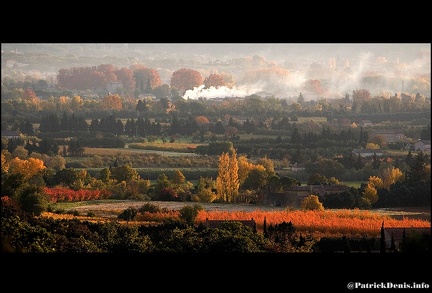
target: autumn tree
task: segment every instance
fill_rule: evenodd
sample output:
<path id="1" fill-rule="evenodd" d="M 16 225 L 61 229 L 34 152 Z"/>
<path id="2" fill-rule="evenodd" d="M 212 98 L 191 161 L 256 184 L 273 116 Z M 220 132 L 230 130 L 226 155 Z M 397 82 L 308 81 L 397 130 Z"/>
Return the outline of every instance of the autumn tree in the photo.
<path id="1" fill-rule="evenodd" d="M 319 200 L 319 197 L 316 195 L 310 195 L 308 196 L 302 200 L 301 204 L 301 208 L 304 210 L 315 210 L 320 211 L 324 210 L 324 208 L 322 204 Z"/>
<path id="2" fill-rule="evenodd" d="M 217 88 L 225 85 L 224 81 L 224 77 L 222 75 L 215 73 L 213 73 L 204 79 L 204 84 L 206 88 L 214 87 Z"/>
<path id="3" fill-rule="evenodd" d="M 192 196 L 192 200 L 198 201 L 201 202 L 212 202 L 216 200 L 217 196 L 213 190 L 214 190 L 216 185 L 214 180 L 212 178 L 206 177 L 200 177 L 198 181 L 197 186 L 196 195 Z"/>
<path id="4" fill-rule="evenodd" d="M 173 72 L 170 83 L 171 88 L 172 88 L 176 90 L 181 93 L 183 93 L 188 90 L 192 90 L 194 87 L 198 87 L 204 84 L 204 80 L 201 74 L 196 70 L 184 68 L 182 68 L 178 70 Z"/>
<path id="5" fill-rule="evenodd" d="M 322 85 L 320 80 L 312 79 L 308 80 L 307 80 L 304 85 L 304 89 L 311 94 L 320 96 L 324 94 L 325 93 L 325 89 L 323 89 Z"/>
<path id="6" fill-rule="evenodd" d="M 234 202 L 238 194 L 239 187 L 238 170 L 238 164 L 236 151 L 232 148 L 231 154 L 227 152 L 222 153 L 219 158 L 218 175 L 216 179 L 216 188 L 218 196 L 220 201 L 225 202 Z"/>
<path id="7" fill-rule="evenodd" d="M 371 204 L 375 204 L 378 200 L 378 193 L 376 188 L 371 184 L 367 184 L 366 188 L 365 189 L 362 194 L 363 198 L 368 202 Z"/>
<path id="8" fill-rule="evenodd" d="M 141 93 L 152 93 L 153 89 L 162 85 L 162 81 L 161 81 L 159 73 L 156 69 L 148 68 L 142 65 L 133 65 L 135 66 L 131 66 L 134 76 L 136 85 L 136 89 Z"/>
<path id="9" fill-rule="evenodd" d="M 230 180 L 229 165 L 229 153 L 224 153 L 219 157 L 218 174 L 218 175 L 216 179 L 216 187 L 219 198 L 220 201 L 225 202 L 229 202 L 228 181 Z"/>
<path id="10" fill-rule="evenodd" d="M 253 163 L 248 161 L 248 158 L 244 155 L 240 155 L 238 158 L 238 168 L 239 166 L 238 174 L 238 178 L 241 185 L 247 176 L 248 172 L 252 169 Z"/>
<path id="11" fill-rule="evenodd" d="M 60 170 L 65 169 L 66 165 L 66 161 L 64 157 L 59 155 L 56 155 L 52 157 L 48 157 L 46 162 L 45 163 L 46 167 L 51 168 L 57 171 L 58 170 Z"/>
<path id="12" fill-rule="evenodd" d="M 206 116 L 200 115 L 195 118 L 195 121 L 199 127 L 204 127 L 209 125 L 210 123 L 209 119 Z"/>
<path id="13" fill-rule="evenodd" d="M 383 184 L 383 188 L 390 190 L 390 187 L 396 183 L 404 180 L 404 175 L 400 169 L 398 168 L 393 167 L 389 167 L 380 171 L 380 177 L 382 180 Z"/>
<path id="14" fill-rule="evenodd" d="M 76 95 L 70 100 L 70 106 L 71 110 L 76 111 L 80 110 L 83 105 L 83 100 L 80 96 Z"/>
<path id="15" fill-rule="evenodd" d="M 192 183 L 187 181 L 184 175 L 181 171 L 177 169 L 172 176 L 169 181 L 170 181 L 170 188 L 171 188 L 182 198 L 186 200 L 190 194 L 190 189 L 194 188 Z"/>
<path id="16" fill-rule="evenodd" d="M 259 158 L 256 163 L 263 166 L 268 174 L 268 176 L 272 176 L 275 175 L 274 163 L 271 159 L 266 156 Z"/>
<path id="17" fill-rule="evenodd" d="M 6 150 L 3 150 L 1 153 L 1 169 L 2 175 L 8 173 L 9 169 L 9 163 L 8 156 L 9 158 L 11 154 Z"/>
<path id="18" fill-rule="evenodd" d="M 230 196 L 233 202 L 234 201 L 238 195 L 239 186 L 238 173 L 238 167 L 237 154 L 235 149 L 233 147 L 229 161 L 230 179 L 229 190 Z"/>
<path id="19" fill-rule="evenodd" d="M 372 187 L 376 190 L 377 189 L 383 189 L 390 190 L 391 186 L 398 182 L 400 182 L 404 180 L 404 175 L 400 169 L 393 167 L 386 167 L 388 168 L 383 168 L 380 172 L 379 176 L 370 176 L 368 182 L 368 186 Z M 368 191 L 371 192 L 372 189 Z"/>
<path id="20" fill-rule="evenodd" d="M 124 89 L 125 89 L 128 91 L 132 91 L 135 89 L 136 83 L 134 77 L 134 72 L 130 69 L 123 67 L 114 72 L 117 76 L 117 80 L 122 83 Z"/>
<path id="21" fill-rule="evenodd" d="M 118 110 L 116 111 L 122 110 L 123 107 L 121 99 L 119 95 L 117 94 L 110 94 L 112 95 L 107 95 L 102 98 L 101 104 L 101 108 L 104 110 Z"/>
<path id="22" fill-rule="evenodd" d="M 37 111 L 41 109 L 40 104 L 41 106 L 41 102 L 40 100 L 37 96 L 35 92 L 31 89 L 26 89 L 23 94 L 22 99 L 26 106 L 26 109 L 30 111 Z"/>
<path id="23" fill-rule="evenodd" d="M 179 169 L 175 170 L 173 175 L 170 181 L 171 181 L 172 184 L 178 186 L 184 184 L 186 181 L 186 179 L 184 175 Z"/>
<path id="24" fill-rule="evenodd" d="M 19 173 L 23 175 L 25 179 L 29 179 L 34 176 L 40 174 L 46 167 L 43 161 L 39 159 L 33 158 L 25 159 L 23 160 L 16 157 L 9 162 L 9 172 L 12 173 Z"/>
<path id="25" fill-rule="evenodd" d="M 352 111 L 355 113 L 360 111 L 363 103 L 370 101 L 372 97 L 371 98 L 371 93 L 366 89 L 361 89 L 357 90 L 353 90 L 353 94 L 352 96 L 353 102 Z"/>

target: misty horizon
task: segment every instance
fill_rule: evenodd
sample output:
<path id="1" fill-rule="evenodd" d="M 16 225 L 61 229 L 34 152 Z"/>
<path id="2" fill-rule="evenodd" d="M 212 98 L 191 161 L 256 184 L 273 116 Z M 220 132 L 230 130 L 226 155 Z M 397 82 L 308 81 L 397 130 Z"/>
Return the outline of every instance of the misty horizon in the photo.
<path id="1" fill-rule="evenodd" d="M 233 87 L 209 88 L 198 87 L 185 93 L 183 97 L 194 99 L 201 97 L 206 98 L 225 96 L 243 97 L 250 94 L 264 93 L 281 98 L 290 98 L 301 93 L 306 97 L 324 97 L 333 98 L 343 96 L 361 88 L 366 88 L 374 95 L 386 96 L 405 91 L 409 94 L 420 94 L 430 96 L 430 44 L 388 43 L 233 43 L 107 43 L 83 44 L 77 43 L 63 44 L 49 43 L 30 44 L 21 43 L 17 44 L 2 44 L 2 80 L 10 71 L 10 66 L 24 54 L 41 54 L 47 59 L 52 58 L 53 62 L 34 64 L 21 64 L 19 69 L 21 73 L 39 71 L 43 74 L 55 76 L 60 68 L 66 68 L 84 66 L 97 66 L 101 64 L 112 64 L 118 67 L 128 67 L 135 64 L 142 64 L 158 71 L 163 82 L 169 84 L 173 72 L 181 68 L 195 69 L 205 77 L 212 73 L 230 74 L 236 82 Z M 309 85 L 310 81 L 318 81 L 318 86 L 314 88 Z"/>

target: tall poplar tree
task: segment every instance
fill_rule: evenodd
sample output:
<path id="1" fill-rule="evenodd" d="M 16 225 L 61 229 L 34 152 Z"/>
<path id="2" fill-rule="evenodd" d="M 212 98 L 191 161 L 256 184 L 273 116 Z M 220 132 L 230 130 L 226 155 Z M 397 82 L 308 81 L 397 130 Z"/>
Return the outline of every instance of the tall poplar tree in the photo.
<path id="1" fill-rule="evenodd" d="M 231 156 L 230 154 L 229 161 L 229 175 L 230 179 L 229 182 L 229 202 L 235 202 L 239 194 L 239 177 L 238 172 L 239 170 L 237 156 L 235 149 L 232 149 Z"/>
<path id="2" fill-rule="evenodd" d="M 220 201 L 225 202 L 234 202 L 238 194 L 239 188 L 238 163 L 236 151 L 232 148 L 231 153 L 227 152 L 223 152 L 219 158 L 218 175 L 216 179 L 216 188 L 218 196 Z"/>
<path id="3" fill-rule="evenodd" d="M 220 201 L 224 202 L 228 202 L 229 196 L 229 171 L 229 154 L 225 152 L 224 152 L 220 155 L 219 160 L 218 171 L 218 175 L 216 179 L 216 188 L 218 196 Z"/>

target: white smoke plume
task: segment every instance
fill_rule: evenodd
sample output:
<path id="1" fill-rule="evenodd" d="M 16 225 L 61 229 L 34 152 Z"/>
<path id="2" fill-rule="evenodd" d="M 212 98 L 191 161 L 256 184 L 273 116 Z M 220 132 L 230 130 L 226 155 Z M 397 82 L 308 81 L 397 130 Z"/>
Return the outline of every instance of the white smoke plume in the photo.
<path id="1" fill-rule="evenodd" d="M 262 91 L 262 88 L 255 86 L 235 86 L 231 88 L 225 86 L 217 87 L 213 87 L 205 88 L 205 85 L 200 85 L 202 86 L 196 87 L 192 90 L 187 90 L 183 96 L 184 99 L 195 99 L 204 98 L 209 99 L 214 98 L 237 97 L 242 98 Z"/>

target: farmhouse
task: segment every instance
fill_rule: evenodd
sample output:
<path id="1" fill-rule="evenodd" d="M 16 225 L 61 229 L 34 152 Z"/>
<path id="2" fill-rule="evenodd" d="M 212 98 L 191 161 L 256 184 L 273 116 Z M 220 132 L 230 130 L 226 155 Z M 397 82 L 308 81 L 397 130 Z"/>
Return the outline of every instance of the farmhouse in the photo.
<path id="1" fill-rule="evenodd" d="M 111 93 L 115 93 L 122 89 L 123 89 L 123 84 L 120 82 L 110 82 L 106 84 L 106 90 Z"/>
<path id="2" fill-rule="evenodd" d="M 8 130 L 5 130 L 1 131 L 1 137 L 4 138 L 11 139 L 15 139 L 20 138 L 20 133 L 17 131 Z"/>
<path id="3" fill-rule="evenodd" d="M 384 154 L 382 150 L 378 149 L 354 149 L 352 152 L 353 154 L 357 156 L 359 155 L 362 157 L 370 157 L 374 155 L 374 154 L 377 156 L 383 156 Z"/>
<path id="4" fill-rule="evenodd" d="M 415 151 L 421 151 L 427 153 L 431 153 L 431 140 L 419 140 L 414 144 Z"/>
<path id="5" fill-rule="evenodd" d="M 340 193 L 349 190 L 349 186 L 337 184 L 332 184 L 328 185 L 318 185 L 296 186 L 292 187 L 283 192 L 273 192 L 268 194 L 264 196 L 264 204 L 274 206 L 279 206 L 283 207 L 288 206 L 299 207 L 304 198 L 312 194 L 321 196 L 327 193 Z"/>

